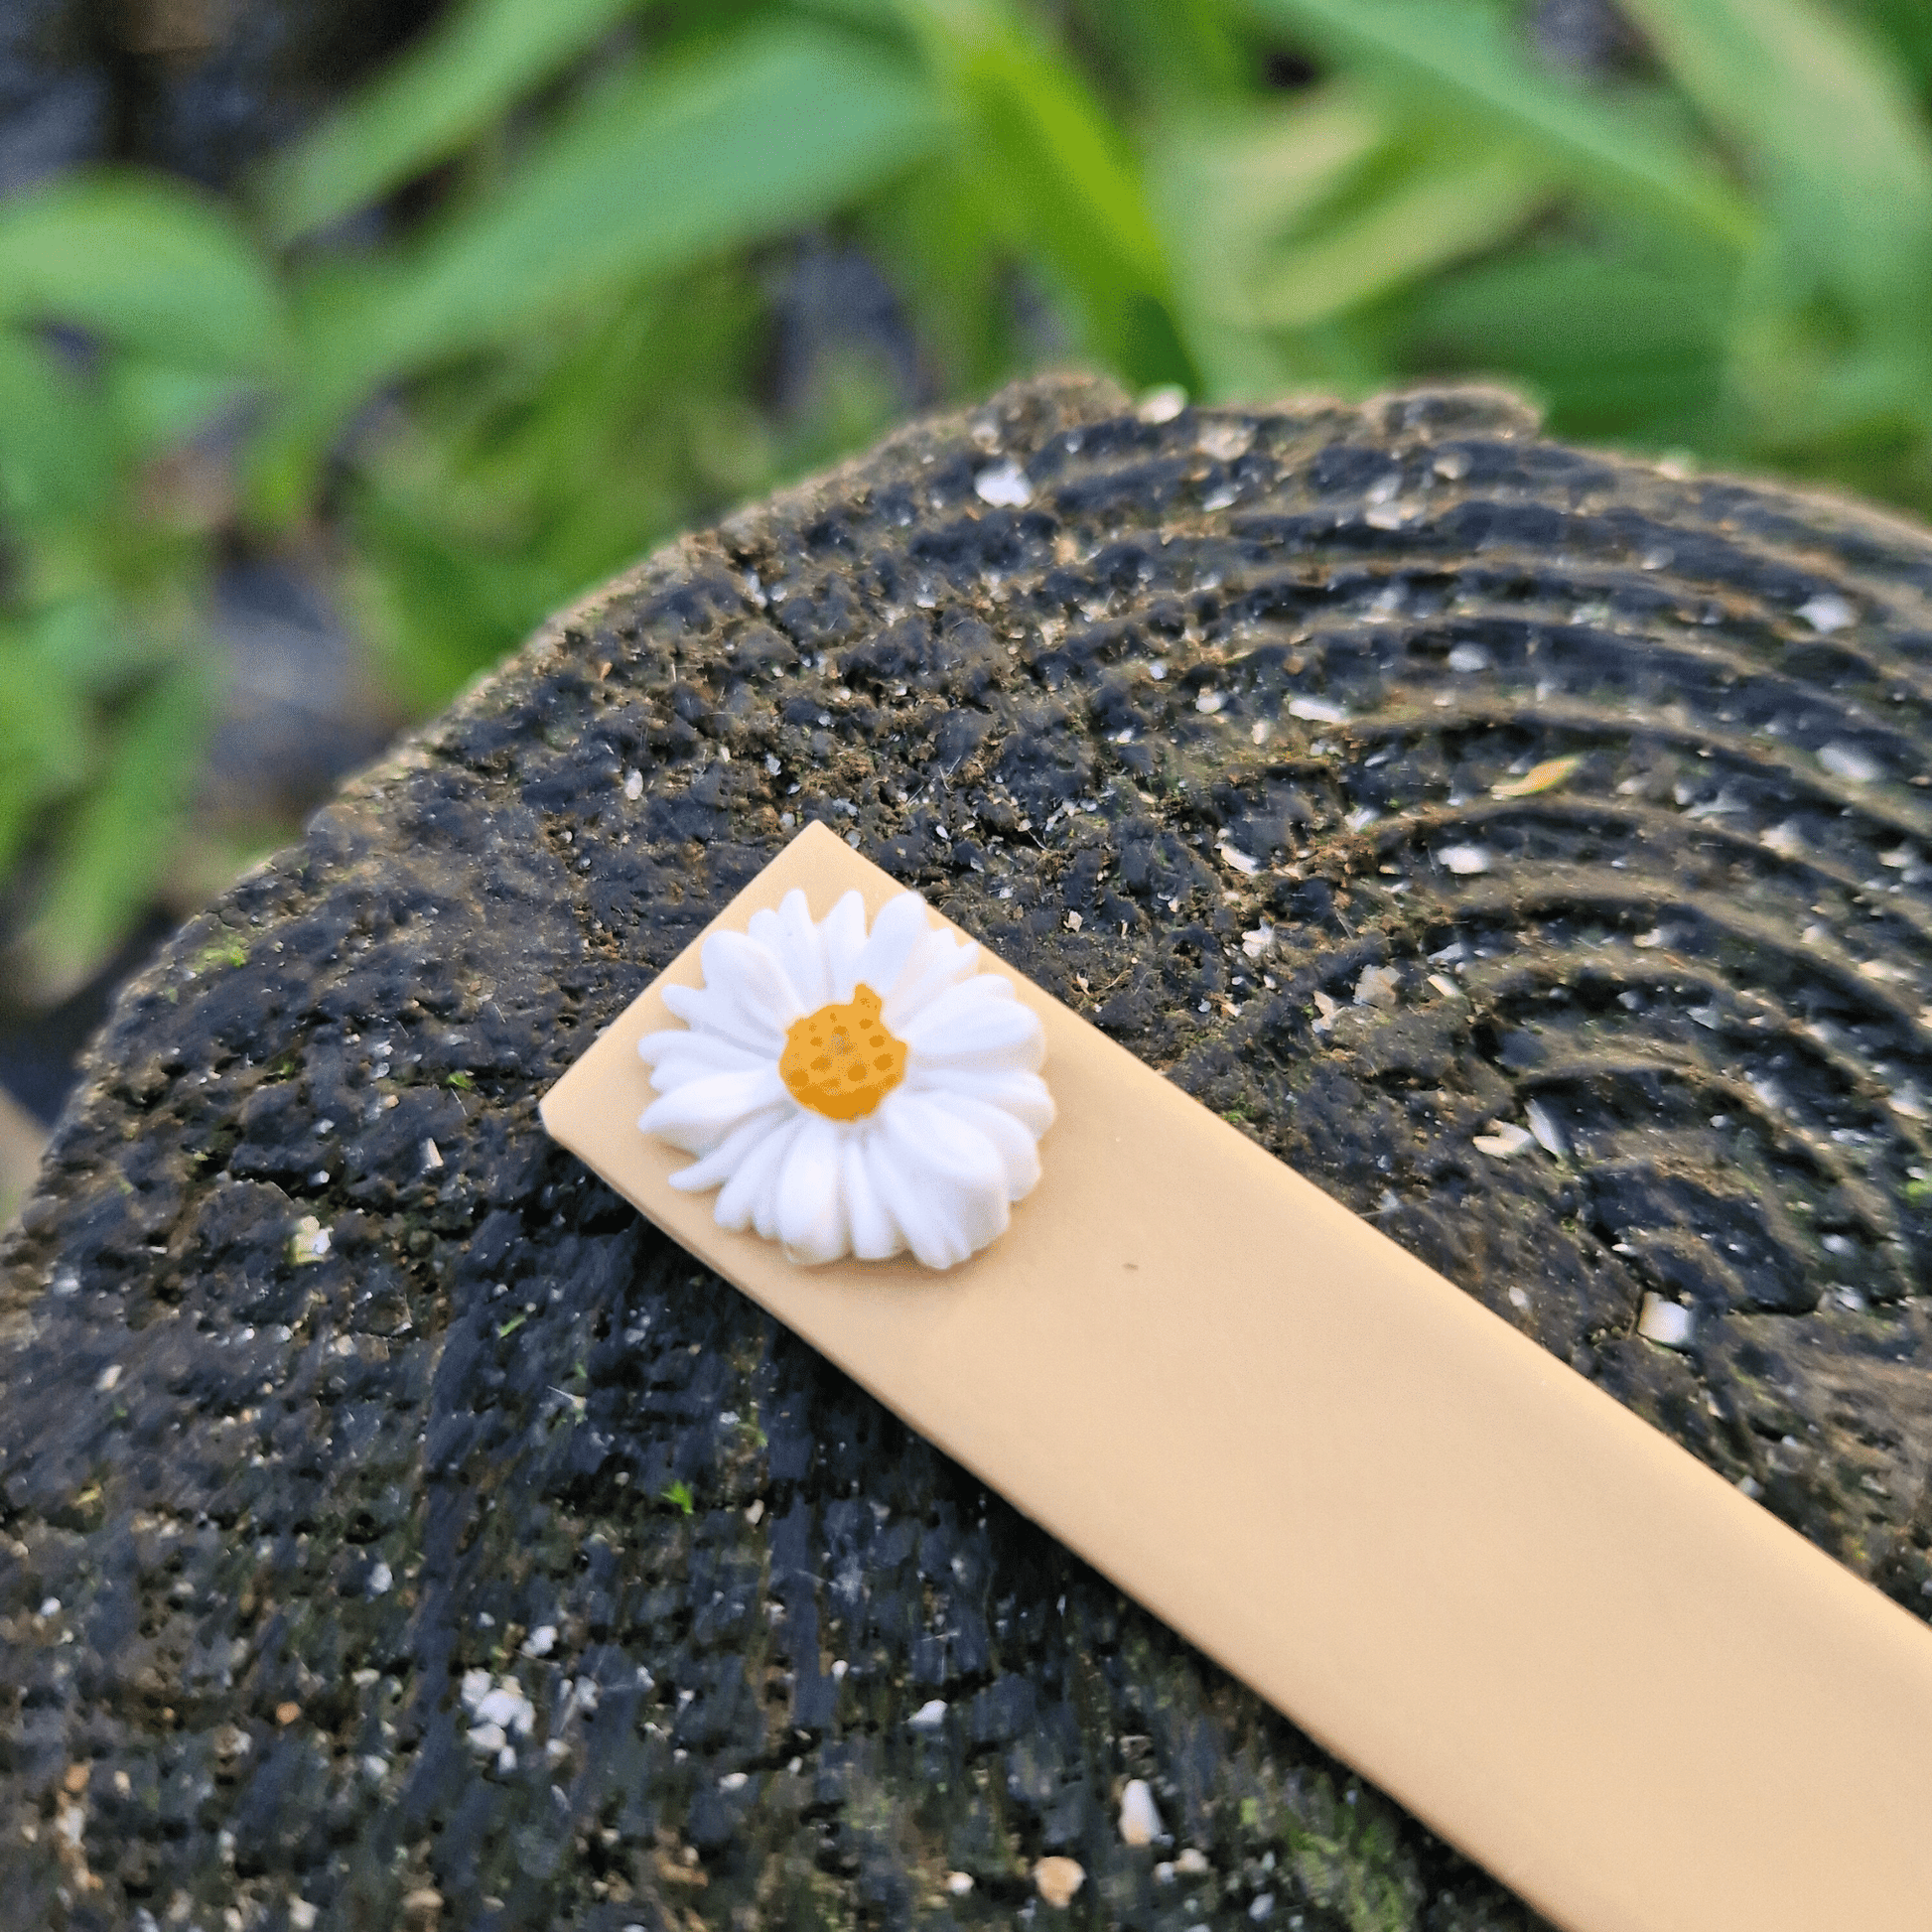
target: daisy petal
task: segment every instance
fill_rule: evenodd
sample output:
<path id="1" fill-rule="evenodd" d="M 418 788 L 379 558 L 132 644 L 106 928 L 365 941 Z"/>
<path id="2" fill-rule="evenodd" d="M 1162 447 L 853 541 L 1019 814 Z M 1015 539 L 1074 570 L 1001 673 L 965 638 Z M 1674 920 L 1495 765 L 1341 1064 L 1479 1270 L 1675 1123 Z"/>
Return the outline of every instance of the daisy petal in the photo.
<path id="1" fill-rule="evenodd" d="M 748 1071 L 768 1063 L 770 1057 L 719 1035 L 678 1028 L 654 1032 L 639 1038 L 638 1051 L 645 1064 L 653 1069 L 651 1085 L 662 1093 L 698 1077 L 718 1072 Z"/>
<path id="2" fill-rule="evenodd" d="M 693 1029 L 722 1035 L 746 1046 L 775 1056 L 782 1049 L 785 1031 L 804 1011 L 777 957 L 745 933 L 716 932 L 705 940 L 701 952 L 704 988 L 666 987 L 664 997 L 669 1010 Z"/>
<path id="3" fill-rule="evenodd" d="M 930 929 L 926 907 L 916 894 L 905 892 L 891 899 L 880 911 L 853 967 L 855 984 L 865 984 L 883 996 L 893 988 L 912 950 Z"/>
<path id="4" fill-rule="evenodd" d="M 830 998 L 823 935 L 811 919 L 805 894 L 796 887 L 785 894 L 776 912 L 780 934 L 780 957 L 803 1011 L 809 1013 L 825 1005 Z"/>
<path id="5" fill-rule="evenodd" d="M 729 1180 L 754 1149 L 792 1114 L 790 1106 L 774 1106 L 750 1116 L 740 1122 L 722 1142 L 701 1160 L 668 1175 L 670 1185 L 682 1191 L 702 1192 Z"/>
<path id="6" fill-rule="evenodd" d="M 966 1259 L 972 1250 L 937 1202 L 921 1193 L 916 1173 L 900 1161 L 885 1135 L 876 1135 L 861 1143 L 868 1173 L 881 1204 L 902 1233 L 904 1243 L 922 1265 L 939 1271 Z"/>
<path id="7" fill-rule="evenodd" d="M 1006 1173 L 999 1154 L 987 1137 L 926 1097 L 906 1093 L 902 1087 L 894 1091 L 879 1110 L 882 1131 L 869 1145 L 869 1163 L 884 1199 L 904 1230 L 916 1256 L 928 1266 L 945 1267 L 964 1259 L 1003 1232 L 1009 1220 Z"/>
<path id="8" fill-rule="evenodd" d="M 864 1132 L 848 1136 L 842 1141 L 840 1177 L 850 1227 L 852 1252 L 861 1260 L 884 1260 L 901 1251 L 906 1244 L 873 1182 L 864 1145 L 871 1136 Z"/>
<path id="9" fill-rule="evenodd" d="M 973 942 L 956 942 L 945 932 L 933 931 L 911 952 L 897 982 L 884 995 L 883 1017 L 890 1028 L 903 1036 L 905 1028 L 932 1002 L 974 972 L 980 948 Z"/>
<path id="10" fill-rule="evenodd" d="M 942 991 L 921 1006 L 915 1014 L 904 1014 L 900 1035 L 909 1043 L 946 1026 L 954 1017 L 969 1013 L 985 1000 L 1013 1000 L 1015 996 L 1011 983 L 1002 976 L 988 973 L 978 973 Z"/>
<path id="11" fill-rule="evenodd" d="M 714 1219 L 720 1227 L 740 1232 L 753 1225 L 766 1203 L 791 1143 L 803 1126 L 803 1114 L 795 1113 L 755 1145 L 720 1190 L 714 1209 Z"/>
<path id="12" fill-rule="evenodd" d="M 909 1065 L 905 1082 L 908 1089 L 949 1098 L 956 1095 L 977 1100 L 1006 1111 L 1036 1138 L 1043 1135 L 1055 1119 L 1055 1108 L 1044 1082 L 1036 1073 L 1015 1070 L 980 1071 L 948 1066 L 921 1068 Z"/>
<path id="13" fill-rule="evenodd" d="M 747 936 L 765 949 L 782 962 L 782 932 L 777 911 L 772 908 L 761 908 L 752 913 L 747 926 Z"/>
<path id="14" fill-rule="evenodd" d="M 950 1006 L 929 1026 L 922 1019 L 898 1033 L 909 1048 L 908 1070 L 915 1064 L 925 1068 L 951 1067 L 1036 1071 L 1044 1059 L 1044 1032 L 1036 1015 L 1016 999 L 983 996 Z"/>
<path id="15" fill-rule="evenodd" d="M 1003 1109 L 948 1092 L 943 1103 L 950 1115 L 981 1133 L 998 1153 L 1005 1173 L 1007 1196 L 1012 1203 L 1022 1200 L 1039 1180 L 1040 1165 L 1035 1140 L 1024 1125 Z"/>
<path id="16" fill-rule="evenodd" d="M 812 1116 L 794 1138 L 776 1181 L 774 1205 L 778 1236 L 788 1259 L 811 1266 L 837 1260 L 848 1248 L 846 1217 L 839 1183 L 841 1163 L 840 1139 L 832 1121 Z"/>
<path id="17" fill-rule="evenodd" d="M 689 1082 L 653 1101 L 639 1119 L 641 1131 L 660 1136 L 693 1156 L 706 1156 L 749 1116 L 789 1098 L 775 1067 L 767 1065 L 754 1071 L 719 1073 Z"/>
<path id="18" fill-rule="evenodd" d="M 851 1002 L 858 978 L 857 966 L 866 944 L 866 919 L 863 899 L 857 891 L 851 891 L 842 897 L 819 926 L 825 951 L 830 1001 L 841 1003 Z"/>

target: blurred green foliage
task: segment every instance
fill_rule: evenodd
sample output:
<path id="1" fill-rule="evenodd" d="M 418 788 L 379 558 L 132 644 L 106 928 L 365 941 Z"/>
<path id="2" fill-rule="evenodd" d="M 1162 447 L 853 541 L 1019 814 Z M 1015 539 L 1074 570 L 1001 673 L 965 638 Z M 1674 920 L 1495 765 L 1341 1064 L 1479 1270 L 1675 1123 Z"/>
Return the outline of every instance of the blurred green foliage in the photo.
<path id="1" fill-rule="evenodd" d="M 325 553 L 404 701 L 432 708 L 557 605 L 680 525 L 871 438 L 903 400 L 886 366 L 857 347 L 788 412 L 765 400 L 774 261 L 800 232 L 857 245 L 894 288 L 933 394 L 970 394 L 1038 359 L 1079 359 L 1220 401 L 1313 386 L 1347 393 L 1436 371 L 1503 375 L 1543 400 L 1556 432 L 1821 478 L 1932 511 L 1932 13 L 1918 0 L 1621 0 L 1625 52 L 1587 76 L 1565 69 L 1523 0 L 460 0 L 432 33 L 222 206 L 176 182 L 119 171 L 71 178 L 0 205 L 0 872 L 23 968 L 46 989 L 73 983 L 114 944 L 174 857 L 213 697 L 206 630 L 209 575 L 223 550 Z"/>

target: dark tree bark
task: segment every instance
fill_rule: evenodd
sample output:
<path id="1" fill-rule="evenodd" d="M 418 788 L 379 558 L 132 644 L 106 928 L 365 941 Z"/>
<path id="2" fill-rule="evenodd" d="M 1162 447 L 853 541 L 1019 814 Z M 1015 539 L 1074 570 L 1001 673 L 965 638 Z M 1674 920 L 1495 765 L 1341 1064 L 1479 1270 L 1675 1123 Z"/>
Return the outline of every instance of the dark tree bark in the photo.
<path id="1" fill-rule="evenodd" d="M 824 816 L 972 932 L 1919 1614 L 1930 1608 L 1932 1397 L 1922 1286 L 1932 1210 L 1928 730 L 1932 540 L 1864 509 L 1551 446 L 1507 398 L 1468 391 L 1146 419 L 1096 382 L 1025 385 L 665 552 L 565 618 L 190 927 L 120 1002 L 0 1272 L 0 1884 L 17 1925 L 629 1927 L 998 1923 L 1035 1910 L 1034 1862 L 1067 1855 L 1086 1870 L 1066 1923 L 1502 1932 L 1526 1912 L 652 1232 L 541 1135 L 537 1095 L 806 816 Z M 1123 1845 L 1118 1792 L 1148 1779 L 1172 1842 Z M 1636 1333 L 1647 1295 L 1693 1311 L 1680 1349 Z"/>

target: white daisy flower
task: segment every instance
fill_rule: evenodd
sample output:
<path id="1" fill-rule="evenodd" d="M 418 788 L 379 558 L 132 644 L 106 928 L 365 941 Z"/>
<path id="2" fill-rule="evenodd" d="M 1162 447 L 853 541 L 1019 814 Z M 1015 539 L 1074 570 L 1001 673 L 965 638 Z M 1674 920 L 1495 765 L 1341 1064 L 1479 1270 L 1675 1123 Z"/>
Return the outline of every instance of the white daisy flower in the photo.
<path id="1" fill-rule="evenodd" d="M 702 947 L 703 988 L 666 987 L 665 1004 L 686 1026 L 647 1035 L 638 1043 L 657 1095 L 638 1125 L 697 1158 L 669 1178 L 680 1190 L 718 1189 L 717 1224 L 781 1242 L 791 1260 L 818 1265 L 852 1254 L 869 1261 L 907 1251 L 934 1270 L 957 1264 L 998 1237 L 1040 1173 L 1036 1143 L 1055 1117 L 1039 1068 L 1044 1056 L 1043 1027 L 1001 975 L 975 971 L 979 948 L 931 925 L 923 899 L 907 891 L 885 904 L 869 932 L 860 894 L 851 891 L 816 924 L 802 891 L 791 890 L 776 908 L 755 912 L 746 933 L 714 932 Z"/>

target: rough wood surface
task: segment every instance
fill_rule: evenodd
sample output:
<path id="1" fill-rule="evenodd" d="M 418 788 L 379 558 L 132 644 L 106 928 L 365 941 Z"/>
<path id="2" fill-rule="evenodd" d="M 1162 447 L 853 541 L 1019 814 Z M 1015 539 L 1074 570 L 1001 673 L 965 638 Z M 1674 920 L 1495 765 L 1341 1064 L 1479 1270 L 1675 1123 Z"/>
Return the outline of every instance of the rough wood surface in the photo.
<path id="1" fill-rule="evenodd" d="M 187 930 L 118 1006 L 0 1275 L 0 1886 L 17 1925 L 622 1927 L 1041 1923 L 1504 1932 L 1524 1911 L 651 1233 L 540 1134 L 537 1094 L 807 814 L 823 816 L 1010 959 L 1915 1610 L 1932 1609 L 1932 1392 L 1922 1288 L 1932 1216 L 1931 859 L 1932 539 L 1866 511 L 1551 446 L 1508 399 L 1470 391 L 1143 419 L 1103 384 L 1062 379 L 903 432 L 868 459 L 667 551 L 571 614 Z M 1146 1780 L 1169 1841 L 1129 1847 L 1117 1819 L 1128 1779 Z M 1648 1294 L 1693 1311 L 1681 1349 L 1635 1333 Z M 1063 1910 L 1035 1890 L 1043 1857 L 1084 1869 Z"/>

